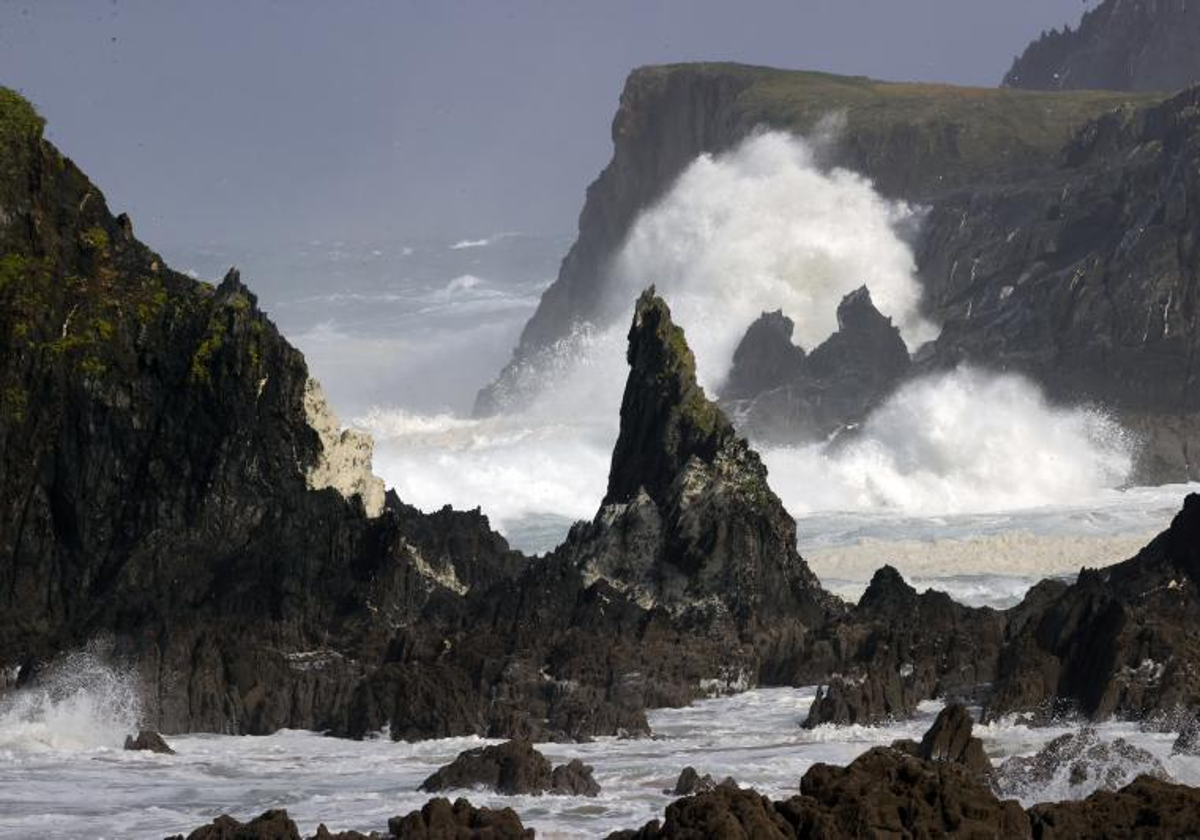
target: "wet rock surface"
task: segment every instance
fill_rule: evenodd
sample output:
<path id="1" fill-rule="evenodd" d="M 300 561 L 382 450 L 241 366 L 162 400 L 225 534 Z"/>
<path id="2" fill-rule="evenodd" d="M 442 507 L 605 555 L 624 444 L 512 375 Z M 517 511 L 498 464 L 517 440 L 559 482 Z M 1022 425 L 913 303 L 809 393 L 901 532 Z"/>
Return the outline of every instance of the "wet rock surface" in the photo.
<path id="1" fill-rule="evenodd" d="M 152 730 L 141 730 L 134 736 L 127 736 L 124 743 L 124 749 L 131 751 L 148 751 L 163 754 L 176 754 L 159 733 Z"/>
<path id="2" fill-rule="evenodd" d="M 477 748 L 463 752 L 454 761 L 438 770 L 422 783 L 420 790 L 430 792 L 458 789 L 483 788 L 505 795 L 536 794 L 549 793 L 557 795 L 594 796 L 601 791 L 592 774 L 592 768 L 576 759 L 552 769 L 549 761 L 527 741 L 514 740 L 503 744 Z"/>

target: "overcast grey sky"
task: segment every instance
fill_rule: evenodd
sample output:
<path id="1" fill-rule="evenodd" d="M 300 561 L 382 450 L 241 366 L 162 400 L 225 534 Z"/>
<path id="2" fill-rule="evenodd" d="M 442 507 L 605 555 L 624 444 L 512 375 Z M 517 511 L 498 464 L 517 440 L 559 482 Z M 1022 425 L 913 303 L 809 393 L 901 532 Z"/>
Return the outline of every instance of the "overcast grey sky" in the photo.
<path id="1" fill-rule="evenodd" d="M 321 238 L 375 240 L 412 235 L 473 236 L 504 230 L 573 231 L 585 188 L 610 156 L 609 124 L 625 75 L 635 65 L 672 61 L 726 60 L 902 79 L 995 85 L 1023 45 L 1045 28 L 1076 20 L 1089 4 L 1080 0 L 795 0 L 666 2 L 658 0 L 467 2 L 314 2 L 119 0 L 69 2 L 0 0 L 0 83 L 25 92 L 49 120 L 49 137 L 98 181 L 115 211 L 130 211 L 140 237 L 162 250 L 211 242 L 270 244 Z"/>

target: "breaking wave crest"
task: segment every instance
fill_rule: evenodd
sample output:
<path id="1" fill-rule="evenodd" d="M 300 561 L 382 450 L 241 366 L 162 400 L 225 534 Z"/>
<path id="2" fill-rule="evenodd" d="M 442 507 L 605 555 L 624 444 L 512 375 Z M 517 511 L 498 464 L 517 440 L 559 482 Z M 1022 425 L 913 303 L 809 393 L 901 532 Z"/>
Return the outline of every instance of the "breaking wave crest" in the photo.
<path id="1" fill-rule="evenodd" d="M 0 750 L 27 751 L 55 750 L 70 751 L 121 747 L 125 736 L 136 732 L 142 717 L 142 706 L 136 674 L 108 665 L 92 652 L 77 652 L 62 657 L 33 685 L 0 698 Z"/>

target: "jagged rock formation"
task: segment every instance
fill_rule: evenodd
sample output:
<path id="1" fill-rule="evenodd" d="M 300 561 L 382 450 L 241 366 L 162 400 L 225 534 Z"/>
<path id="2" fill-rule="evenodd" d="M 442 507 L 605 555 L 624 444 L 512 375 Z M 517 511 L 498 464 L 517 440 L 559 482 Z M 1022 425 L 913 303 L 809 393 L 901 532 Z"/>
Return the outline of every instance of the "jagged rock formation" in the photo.
<path id="1" fill-rule="evenodd" d="M 978 778 L 991 780 L 993 767 L 985 752 L 982 741 L 973 735 L 974 720 L 962 704 L 952 703 L 944 708 L 919 743 L 910 741 L 899 741 L 892 743 L 893 747 L 923 760 L 935 763 L 942 762 L 960 765 Z"/>
<path id="2" fill-rule="evenodd" d="M 1012 711 L 1079 712 L 1094 720 L 1116 715 L 1136 719 L 1152 718 L 1185 707 L 1200 695 L 1200 647 L 1190 630 L 1200 612 L 1197 595 L 1200 578 L 1200 496 L 1191 493 L 1169 527 L 1134 558 L 1102 570 L 1083 570 L 1074 584 L 1029 613 L 1022 625 L 1013 628 L 999 657 L 995 683 L 985 714 L 992 719 Z"/>
<path id="3" fill-rule="evenodd" d="M 567 764 L 551 768 L 550 762 L 527 741 L 514 740 L 499 745 L 483 747 L 464 751 L 454 761 L 438 770 L 422 783 L 420 790 L 429 792 L 482 787 L 504 795 L 541 794 L 596 796 L 601 790 L 592 775 L 592 768 L 575 759 Z"/>
<path id="4" fill-rule="evenodd" d="M 675 610 L 715 608 L 729 613 L 740 628 L 798 621 L 809 627 L 821 621 L 834 604 L 797 552 L 795 522 L 767 484 L 766 468 L 696 381 L 695 362 L 681 329 L 672 323 L 667 305 L 650 290 L 639 298 L 629 336 L 630 373 L 621 408 L 621 425 L 603 507 L 591 525 L 574 528 L 562 550 L 590 575 L 616 581 L 641 603 Z"/>
<path id="5" fill-rule="evenodd" d="M 736 351 L 733 368 L 721 395 L 742 429 L 757 439 L 791 442 L 821 440 L 864 419 L 903 379 L 911 367 L 909 352 L 897 328 L 876 309 L 865 286 L 843 298 L 837 310 L 838 331 L 809 354 L 791 344 L 792 321 L 780 313 L 766 314 L 752 325 Z"/>
<path id="6" fill-rule="evenodd" d="M 614 157 L 589 189 L 579 222 L 579 236 L 523 333 L 509 365 L 493 384 L 479 394 L 476 413 L 489 414 L 523 397 L 524 371 L 580 324 L 601 319 L 608 265 L 626 237 L 638 213 L 653 204 L 697 155 L 728 150 L 761 126 L 809 134 L 831 113 L 845 113 L 845 128 L 827 161 L 867 175 L 885 195 L 929 204 L 954 190 L 1045 167 L 1075 130 L 1129 97 L 1103 93 L 1061 95 L 1048 104 L 1044 96 L 1012 91 L 954 89 L 941 85 L 890 84 L 864 79 L 727 64 L 686 64 L 638 68 L 627 79 L 613 123 Z"/>
<path id="7" fill-rule="evenodd" d="M 1044 90 L 1092 89 L 1119 90 L 1176 91 L 1200 82 L 1200 9 L 1188 0 L 1107 0 L 1086 13 L 1077 28 L 1047 31 L 1016 59 L 1003 81 L 1004 87 Z"/>
<path id="8" fill-rule="evenodd" d="M 823 683 L 805 721 L 806 728 L 824 724 L 863 724 L 911 716 L 919 702 L 934 696 L 971 697 L 992 680 L 1004 633 L 1006 615 L 987 608 L 968 608 L 954 602 L 947 594 L 931 590 L 918 594 L 895 570 L 887 565 L 878 571 L 851 614 L 812 631 L 797 658 L 785 664 L 794 670 L 780 681 L 789 684 Z"/>
<path id="9" fill-rule="evenodd" d="M 384 509 L 385 489 L 383 481 L 372 473 L 371 464 L 374 444 L 369 435 L 356 430 L 343 428 L 327 402 L 323 389 L 315 379 L 310 378 L 305 386 L 304 407 L 309 424 L 317 433 L 323 446 L 317 463 L 307 473 L 307 483 L 310 489 L 333 488 L 347 498 L 357 496 L 369 517 L 379 516 Z"/>

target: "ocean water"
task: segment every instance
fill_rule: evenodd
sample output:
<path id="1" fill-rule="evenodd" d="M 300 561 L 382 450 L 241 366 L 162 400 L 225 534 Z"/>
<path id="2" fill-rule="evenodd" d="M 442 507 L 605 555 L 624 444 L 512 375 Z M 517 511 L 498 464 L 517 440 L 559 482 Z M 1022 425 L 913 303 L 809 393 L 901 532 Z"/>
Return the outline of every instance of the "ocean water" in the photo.
<path id="1" fill-rule="evenodd" d="M 376 441 L 375 470 L 406 501 L 424 509 L 480 507 L 515 546 L 532 553 L 552 550 L 575 520 L 591 518 L 604 494 L 625 374 L 625 337 L 635 295 L 654 281 L 696 351 L 700 380 L 711 393 L 721 385 L 737 340 L 758 313 L 782 307 L 797 323 L 797 338 L 808 350 L 834 329 L 836 302 L 864 281 L 913 349 L 937 331 L 918 311 L 919 284 L 909 243 L 921 209 L 883 200 L 862 177 L 820 169 L 820 144 L 768 134 L 725 156 L 700 160 L 636 226 L 617 260 L 600 322 L 581 326 L 520 371 L 530 390 L 494 418 L 472 418 L 473 394 L 501 368 L 569 245 L 572 235 L 487 232 L 386 242 L 304 242 L 251 250 L 224 246 L 163 249 L 172 265 L 212 281 L 235 263 L 267 312 L 302 351 L 344 422 L 369 431 Z M 1191 487 L 1130 488 L 1126 480 L 1138 443 L 1098 406 L 1056 407 L 1028 381 L 982 368 L 963 368 L 907 384 L 866 420 L 852 446 L 760 447 L 774 489 L 797 520 L 800 550 L 826 585 L 844 598 L 857 599 L 880 564 L 892 563 L 916 586 L 941 588 L 965 603 L 1009 606 L 1037 580 L 1127 559 L 1168 523 Z M 384 738 L 355 743 L 294 731 L 259 738 L 192 734 L 171 739 L 178 756 L 125 753 L 119 746 L 138 721 L 134 675 L 114 673 L 82 652 L 48 691 L 0 696 L 0 837 L 156 837 L 194 827 L 225 811 L 245 819 L 269 807 L 286 807 L 307 831 L 323 820 L 338 828 L 377 829 L 426 800 L 415 788 L 426 775 L 478 740 L 452 739 L 404 745 Z M 544 747 L 555 761 L 576 756 L 594 764 L 605 794 L 595 800 L 470 795 L 477 804 L 510 804 L 545 836 L 587 836 L 638 825 L 660 813 L 681 767 L 734 777 L 776 797 L 793 792 L 803 771 L 817 760 L 844 763 L 871 746 L 922 733 L 938 709 L 930 702 L 916 720 L 885 727 L 800 730 L 813 691 L 759 690 L 650 715 L 656 739 Z M 1011 721 L 981 731 L 993 758 L 1029 753 L 1067 728 L 1029 729 Z M 1132 723 L 1101 726 L 1105 736 L 1123 735 L 1157 754 L 1179 780 L 1200 783 L 1196 760 L 1168 756 L 1172 735 L 1140 733 Z M 1086 794 L 1062 779 L 1042 792 L 1047 799 Z"/>
<path id="2" fill-rule="evenodd" d="M 430 796 L 416 791 L 423 779 L 462 751 L 488 742 L 473 737 L 400 744 L 383 737 L 357 742 L 288 730 L 268 736 L 187 735 L 168 738 L 177 755 L 124 752 L 119 746 L 128 727 L 81 709 L 105 706 L 96 698 L 51 714 L 77 721 L 69 736 L 47 739 L 21 725 L 11 710 L 0 709 L 0 837 L 83 838 L 157 838 L 194 828 L 225 812 L 246 820 L 268 808 L 284 807 L 306 833 L 322 822 L 336 829 L 385 830 L 387 818 L 419 808 Z M 939 702 L 924 703 L 916 719 L 888 726 L 800 728 L 814 694 L 813 689 L 763 689 L 650 714 L 653 739 L 629 740 L 606 738 L 579 745 L 542 744 L 538 748 L 556 764 L 578 757 L 593 766 L 603 792 L 597 797 L 501 796 L 478 790 L 450 792 L 449 797 L 466 796 L 476 805 L 511 807 L 544 838 L 598 837 L 618 828 L 637 827 L 659 815 L 674 797 L 667 793 L 685 765 L 720 778 L 727 776 L 778 799 L 798 792 L 799 777 L 816 762 L 845 764 L 869 748 L 901 738 L 920 738 L 940 709 Z M 1143 733 L 1133 724 L 1111 723 L 1098 727 L 1101 738 L 1122 737 L 1153 753 L 1179 782 L 1200 783 L 1200 758 L 1171 756 L 1172 733 Z M 1031 729 L 1010 721 L 977 728 L 994 763 L 1012 755 L 1028 755 L 1073 726 Z M 1086 796 L 1095 784 L 1073 785 L 1064 776 L 1023 799 L 1024 803 Z M 1121 768 L 1130 778 L 1143 768 Z"/>

